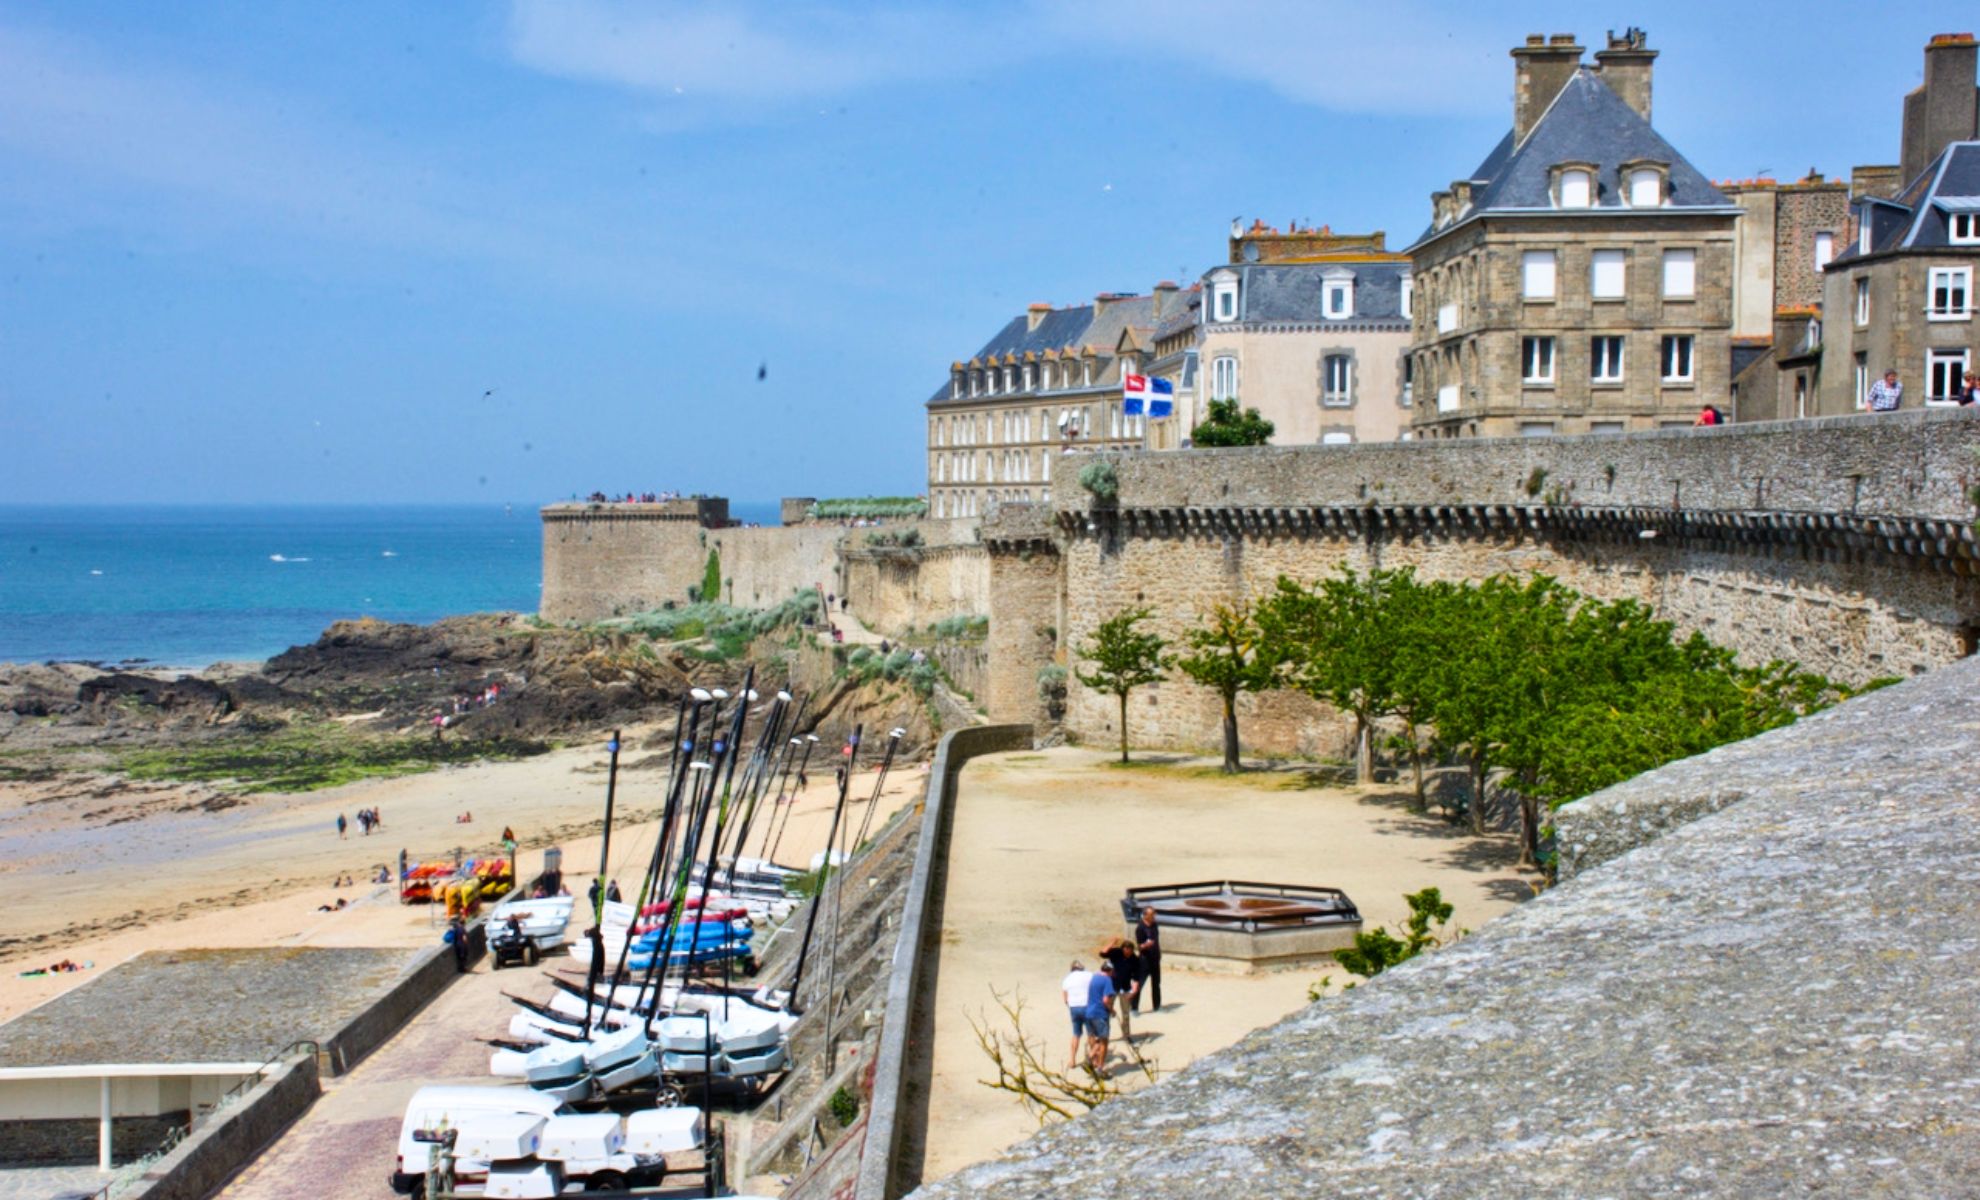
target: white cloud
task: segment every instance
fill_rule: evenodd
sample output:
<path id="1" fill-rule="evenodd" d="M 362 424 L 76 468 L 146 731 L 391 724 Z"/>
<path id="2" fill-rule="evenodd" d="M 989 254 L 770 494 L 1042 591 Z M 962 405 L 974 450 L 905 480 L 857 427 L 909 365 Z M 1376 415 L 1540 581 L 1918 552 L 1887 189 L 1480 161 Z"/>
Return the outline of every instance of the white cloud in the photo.
<path id="1" fill-rule="evenodd" d="M 674 5 L 662 10 L 606 0 L 515 0 L 509 25 L 509 47 L 517 62 L 545 73 L 689 99 L 778 101 L 835 94 L 883 82 L 926 77 L 951 68 L 966 27 L 932 10 L 881 10 L 857 13 L 793 7 L 752 11 L 748 6 Z"/>
<path id="2" fill-rule="evenodd" d="M 1264 86 L 1295 102 L 1343 112 L 1444 114 L 1476 111 L 1482 99 L 1509 89 L 1511 72 L 1497 43 L 1505 36 L 1462 11 L 1439 13 L 1407 0 L 1375 6 L 1290 0 L 1237 0 L 1213 5 L 1187 0 L 1092 0 L 1070 5 L 1031 0 L 1015 6 L 860 10 L 786 6 L 674 4 L 660 9 L 619 0 L 513 0 L 508 45 L 516 62 L 544 73 L 674 98 L 774 103 L 833 95 L 906 80 L 960 78 L 1047 59 L 1064 59 L 1067 69 L 1094 76 L 1112 70 L 1128 90 L 1161 87 L 1166 77 L 1199 73 Z"/>

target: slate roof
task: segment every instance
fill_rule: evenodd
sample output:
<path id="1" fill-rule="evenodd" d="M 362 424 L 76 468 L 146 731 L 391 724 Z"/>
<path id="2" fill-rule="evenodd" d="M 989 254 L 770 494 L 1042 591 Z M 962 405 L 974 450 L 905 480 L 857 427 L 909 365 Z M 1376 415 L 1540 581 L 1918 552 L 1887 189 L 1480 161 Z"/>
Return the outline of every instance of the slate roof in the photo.
<path id="1" fill-rule="evenodd" d="M 1638 211 L 1668 213 L 1674 209 L 1736 211 L 1736 207 L 1645 120 L 1585 66 L 1570 79 L 1523 140 L 1516 145 L 1509 131 L 1468 179 L 1474 184 L 1471 208 L 1442 230 L 1433 225 L 1415 240 L 1417 245 L 1483 215 L 1557 210 L 1551 201 L 1552 167 L 1565 162 L 1588 163 L 1597 167 L 1594 211 L 1612 215 Z M 1660 208 L 1640 210 L 1627 206 L 1621 164 L 1638 160 L 1668 163 L 1667 200 Z"/>
<path id="2" fill-rule="evenodd" d="M 1258 265 L 1221 268 L 1239 273 L 1239 321 L 1257 323 L 1296 323 L 1345 326 L 1383 321 L 1406 322 L 1400 311 L 1400 279 L 1411 270 L 1407 261 L 1380 261 Z M 1329 318 L 1324 315 L 1323 286 L 1328 272 L 1343 269 L 1354 274 L 1353 316 L 1345 318 Z"/>
<path id="3" fill-rule="evenodd" d="M 1094 379 L 1105 378 L 1124 329 L 1135 328 L 1144 344 L 1152 345 L 1156 326 L 1156 296 L 1152 295 L 1121 296 L 1100 306 L 1090 304 L 1051 310 L 1032 330 L 1028 313 L 1014 317 L 970 357 L 986 359 L 1011 354 L 1021 358 L 1027 353 L 1042 354 L 1049 350 L 1082 349 L 1090 345 L 1096 352 Z M 925 403 L 930 406 L 979 402 L 990 397 L 983 395 L 958 399 L 951 396 L 951 380 L 945 379 Z M 1117 383 L 1096 384 L 1094 388 L 1059 388 L 1046 393 L 1040 388 L 1035 394 L 1119 389 Z M 999 392 L 995 398 L 1002 399 L 1017 393 Z M 1181 305 L 1180 293 L 1171 293 L 1175 303 Z"/>
<path id="4" fill-rule="evenodd" d="M 1860 218 L 1870 225 L 1871 243 L 1868 255 L 1860 252 L 1855 242 L 1833 261 L 1839 263 L 1894 252 L 1950 248 L 1948 217 L 1951 212 L 1980 210 L 1980 141 L 1953 142 L 1894 198 L 1863 197 L 1857 201 Z"/>

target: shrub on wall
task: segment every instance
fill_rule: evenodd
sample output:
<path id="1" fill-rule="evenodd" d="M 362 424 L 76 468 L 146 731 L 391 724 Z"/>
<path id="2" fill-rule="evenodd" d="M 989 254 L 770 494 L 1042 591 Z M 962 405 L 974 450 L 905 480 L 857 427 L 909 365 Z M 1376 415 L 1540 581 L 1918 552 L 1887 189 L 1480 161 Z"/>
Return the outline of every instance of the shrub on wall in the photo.
<path id="1" fill-rule="evenodd" d="M 1078 476 L 1078 484 L 1101 502 L 1110 502 L 1118 497 L 1119 483 L 1117 473 L 1111 461 L 1101 458 L 1084 466 Z"/>
<path id="2" fill-rule="evenodd" d="M 870 496 L 818 500 L 811 505 L 809 512 L 813 519 L 899 518 L 919 518 L 927 513 L 927 503 L 923 498 L 899 496 L 892 497 Z"/>

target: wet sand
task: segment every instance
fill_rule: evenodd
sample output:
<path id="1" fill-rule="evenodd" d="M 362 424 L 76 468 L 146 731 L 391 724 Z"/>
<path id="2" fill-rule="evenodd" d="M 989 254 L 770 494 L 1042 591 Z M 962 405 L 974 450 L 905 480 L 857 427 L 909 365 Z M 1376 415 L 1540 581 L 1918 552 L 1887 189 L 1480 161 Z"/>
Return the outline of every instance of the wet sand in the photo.
<path id="1" fill-rule="evenodd" d="M 1024 1027 L 1054 1069 L 1066 1063 L 1070 1025 L 1057 988 L 1074 957 L 1094 967 L 1100 941 L 1125 929 L 1117 902 L 1128 887 L 1227 879 L 1339 887 L 1361 908 L 1366 928 L 1400 923 L 1408 914 L 1402 895 L 1435 885 L 1456 908 L 1453 924 L 1474 928 L 1532 893 L 1513 868 L 1517 847 L 1509 834 L 1478 838 L 1438 818 L 1410 814 L 1400 789 L 1311 787 L 1298 769 L 1220 778 L 1213 760 L 1155 756 L 1173 765 L 1121 769 L 1106 752 L 1069 748 L 978 758 L 964 770 L 955 816 L 937 992 L 927 1180 L 996 1155 L 1039 1127 L 1012 1094 L 982 1086 L 994 1073 L 969 1024 L 972 1016 L 1009 1030 L 992 990 L 1024 999 Z M 1140 1050 L 1166 1074 L 1308 1004 L 1307 987 L 1340 968 L 1315 966 L 1245 977 L 1164 969 L 1164 1009 L 1132 1020 Z M 1126 1071 L 1117 1076 L 1124 1087 L 1138 1086 L 1141 1076 Z"/>
<path id="2" fill-rule="evenodd" d="M 11 1017 L 146 949 L 283 945 L 414 947 L 440 937 L 445 917 L 436 905 L 399 905 L 395 886 L 368 883 L 379 864 L 395 867 L 401 847 L 415 860 L 495 854 L 505 824 L 516 832 L 524 877 L 540 870 L 544 846 L 560 846 L 571 891 L 581 894 L 598 868 L 607 756 L 602 739 L 523 761 L 467 766 L 295 795 L 254 795 L 233 806 L 210 811 L 211 788 L 118 787 L 106 779 L 81 788 L 75 780 L 0 787 L 0 893 L 8 897 L 6 925 L 0 929 L 0 1021 Z M 620 823 L 612 840 L 610 874 L 631 891 L 652 852 L 666 761 L 637 746 L 647 731 L 627 731 L 618 784 L 618 821 L 647 818 L 639 827 Z M 799 797 L 778 855 L 784 863 L 803 867 L 823 846 L 833 800 L 832 759 L 826 753 L 813 755 L 810 788 Z M 896 764 L 873 824 L 920 795 L 927 768 Z M 335 819 L 372 806 L 381 810 L 383 830 L 363 837 L 354 819 L 340 840 Z M 91 970 L 26 979 L 18 973 L 64 959 L 95 964 Z M 872 789 L 873 774 L 861 769 L 848 811 L 855 829 Z M 357 885 L 333 889 L 332 880 L 348 873 Z M 341 898 L 352 902 L 342 911 L 317 911 Z"/>

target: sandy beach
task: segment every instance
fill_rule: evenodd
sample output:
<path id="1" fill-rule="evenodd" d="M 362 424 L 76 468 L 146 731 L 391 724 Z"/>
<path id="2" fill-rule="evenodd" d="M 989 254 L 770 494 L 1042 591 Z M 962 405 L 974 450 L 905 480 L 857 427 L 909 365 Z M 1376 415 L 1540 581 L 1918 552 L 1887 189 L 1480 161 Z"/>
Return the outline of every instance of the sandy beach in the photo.
<path id="1" fill-rule="evenodd" d="M 993 1156 L 1038 1128 L 1014 1096 L 979 1083 L 995 1074 L 971 1030 L 972 1016 L 1009 1030 L 992 990 L 1024 999 L 1024 1028 L 1053 1068 L 1064 1065 L 1070 1030 L 1057 988 L 1073 957 L 1097 967 L 1095 950 L 1103 938 L 1124 931 L 1118 901 L 1127 888 L 1222 878 L 1340 887 L 1357 903 L 1368 928 L 1399 923 L 1408 913 L 1402 894 L 1435 885 L 1456 908 L 1453 924 L 1474 929 L 1532 893 L 1513 865 L 1517 850 L 1510 835 L 1478 838 L 1438 818 L 1410 814 L 1400 789 L 1315 787 L 1298 768 L 1221 778 L 1213 760 L 1153 755 L 1162 765 L 1120 768 L 1105 751 L 1066 748 L 986 757 L 965 768 L 956 810 L 943 926 L 925 1180 Z M 1340 968 L 1315 966 L 1247 976 L 1165 969 L 1163 1010 L 1133 1019 L 1139 1048 L 1166 1075 L 1308 1004 L 1307 987 Z M 1141 1077 L 1123 1070 L 1119 1082 L 1133 1088 Z"/>
<path id="2" fill-rule="evenodd" d="M 540 869 L 543 847 L 559 846 L 572 892 L 581 893 L 597 870 L 608 756 L 602 739 L 521 761 L 459 767 L 301 794 L 246 795 L 243 803 L 211 811 L 211 788 L 133 787 L 73 779 L 0 787 L 0 891 L 9 896 L 8 918 L 0 943 L 0 1021 L 85 982 L 132 955 L 150 949 L 284 945 L 351 946 L 420 945 L 440 935 L 444 920 L 435 905 L 401 906 L 392 887 L 368 883 L 380 864 L 394 864 L 402 847 L 412 860 L 493 853 L 506 824 L 518 835 L 523 874 Z M 609 875 L 633 887 L 652 851 L 667 766 L 646 744 L 655 730 L 627 730 L 621 761 Z M 834 793 L 830 757 L 813 755 L 810 787 L 798 797 L 778 854 L 782 862 L 802 866 L 824 846 Z M 926 765 L 895 765 L 873 824 L 921 794 Z M 335 821 L 376 807 L 385 825 L 367 838 L 353 819 L 340 839 Z M 852 789 L 851 821 L 862 817 L 874 776 L 863 766 Z M 64 959 L 95 964 L 91 970 L 26 978 L 19 974 Z M 342 911 L 318 911 L 341 897 L 352 903 Z M 359 882 L 350 889 L 331 886 L 343 874 Z"/>

